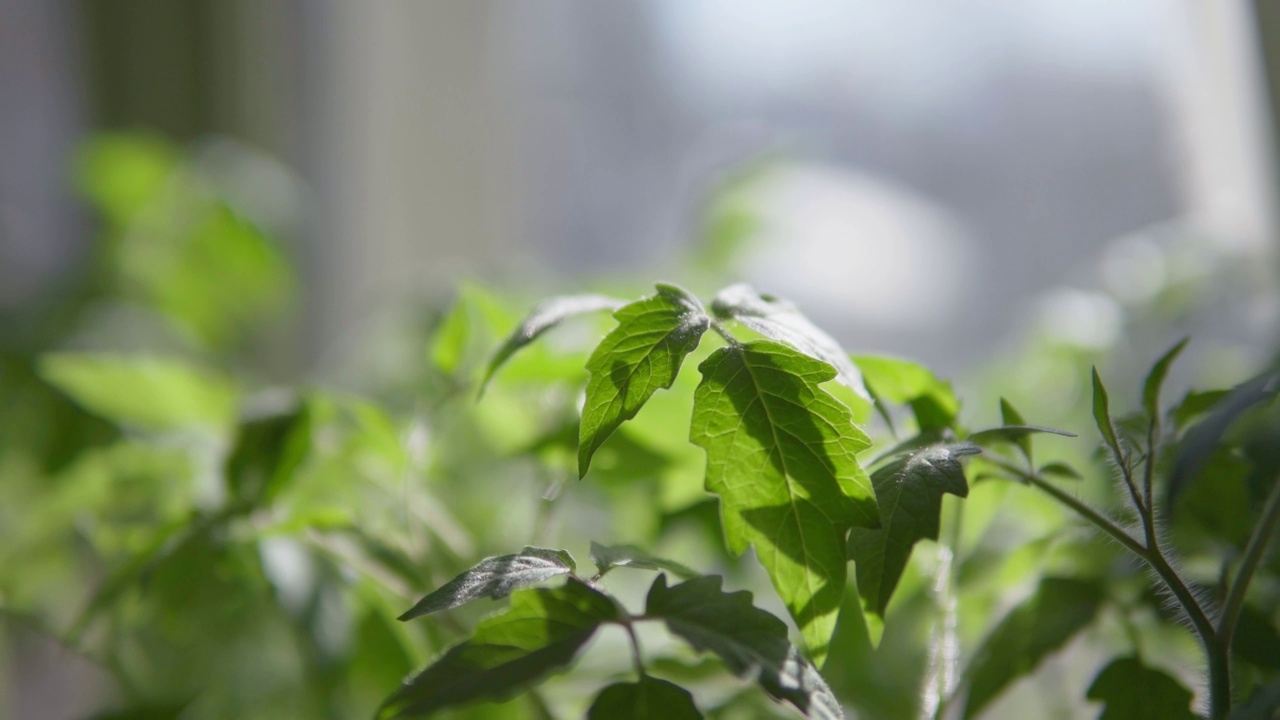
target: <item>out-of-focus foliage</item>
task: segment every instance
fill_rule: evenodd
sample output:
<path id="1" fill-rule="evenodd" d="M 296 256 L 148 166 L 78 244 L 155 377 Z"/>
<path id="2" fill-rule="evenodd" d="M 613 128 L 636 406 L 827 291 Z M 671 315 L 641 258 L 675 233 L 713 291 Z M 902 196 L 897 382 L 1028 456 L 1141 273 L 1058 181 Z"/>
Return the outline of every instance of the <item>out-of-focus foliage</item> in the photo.
<path id="1" fill-rule="evenodd" d="M 75 178 L 101 229 L 90 266 L 37 304 L 0 322 L 0 630 L 8 640 L 42 636 L 98 668 L 102 718 L 367 718 L 437 710 L 453 719 L 653 716 L 737 718 L 856 715 L 875 718 L 1084 716 L 1209 709 L 1194 632 L 1125 544 L 1080 521 L 1060 497 L 1086 503 L 1140 545 L 1142 522 L 1126 477 L 1160 524 L 1160 543 L 1216 630 L 1234 638 L 1231 675 L 1239 718 L 1271 717 L 1280 685 L 1280 553 L 1254 541 L 1273 501 L 1280 461 L 1275 372 L 1216 380 L 1217 388 L 1160 396 L 1169 362 L 1141 375 L 1174 333 L 1169 318 L 1192 312 L 1204 282 L 1177 282 L 1125 311 L 1134 335 L 1153 338 L 1117 353 L 1043 338 L 997 359 L 966 404 L 951 384 L 920 365 L 856 346 L 852 357 L 790 305 L 719 276 L 755 226 L 740 187 L 765 169 L 756 166 L 710 200 L 704 238 L 685 267 L 694 288 L 730 287 L 707 306 L 669 285 L 643 298 L 648 278 L 613 279 L 527 316 L 535 298 L 462 284 L 451 302 L 416 316 L 402 367 L 352 388 L 276 386 L 267 360 L 297 301 L 286 227 L 240 198 L 203 156 L 146 136 L 103 136 L 85 147 Z M 1080 438 L 1053 437 L 1027 420 L 1073 430 Z M 1089 393 L 1089 365 L 1102 366 L 1096 392 Z M 572 563 L 570 555 L 594 560 L 595 576 Z"/>

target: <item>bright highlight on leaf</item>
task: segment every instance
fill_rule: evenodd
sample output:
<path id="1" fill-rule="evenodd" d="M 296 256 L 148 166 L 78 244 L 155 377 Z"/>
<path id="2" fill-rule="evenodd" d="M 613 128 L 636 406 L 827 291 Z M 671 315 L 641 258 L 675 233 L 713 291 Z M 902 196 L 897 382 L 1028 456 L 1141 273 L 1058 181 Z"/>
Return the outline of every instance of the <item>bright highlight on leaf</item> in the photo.
<path id="1" fill-rule="evenodd" d="M 495 373 L 510 357 L 544 333 L 571 317 L 606 310 L 615 310 L 624 305 L 626 301 L 595 294 L 585 294 L 551 298 L 537 305 L 512 333 L 491 359 L 480 386 L 481 395 Z"/>
<path id="2" fill-rule="evenodd" d="M 1194 720 L 1198 717 L 1189 710 L 1193 694 L 1174 678 L 1164 672 L 1146 666 L 1136 657 L 1115 659 L 1095 677 L 1087 692 L 1088 699 L 1105 703 L 1105 707 L 1098 720 Z"/>
<path id="3" fill-rule="evenodd" d="M 608 334 L 592 354 L 587 364 L 590 374 L 579 434 L 579 477 L 585 476 L 593 454 L 624 421 L 631 419 L 658 388 L 671 388 L 685 357 L 697 347 L 710 322 L 699 301 L 678 287 L 659 284 L 656 295 L 624 306 L 614 314 L 620 325 Z"/>
<path id="4" fill-rule="evenodd" d="M 721 578 L 714 576 L 698 578 L 668 588 L 665 575 L 660 575 L 649 589 L 646 605 L 646 615 L 663 620 L 671 632 L 689 642 L 696 650 L 715 653 L 734 674 L 758 682 L 772 697 L 789 702 L 810 718 L 837 720 L 844 717 L 840 704 L 813 664 L 807 662 L 788 641 L 786 625 L 776 617 L 752 605 L 752 595 L 745 591 L 725 593 L 721 590 Z"/>
<path id="5" fill-rule="evenodd" d="M 554 670 L 568 665 L 602 623 L 618 621 L 619 611 L 613 600 L 573 578 L 560 588 L 527 590 L 514 593 L 508 611 L 481 622 L 470 639 L 454 647 L 433 664 L 411 679 L 385 701 L 377 716 L 383 720 L 425 717 L 444 709 L 480 700 L 502 700 L 512 697 Z"/>
<path id="6" fill-rule="evenodd" d="M 576 566 L 571 556 L 566 551 L 526 547 L 520 553 L 487 558 L 427 595 L 397 619 L 404 621 L 443 610 L 455 608 L 472 601 L 483 598 L 499 599 L 506 596 L 515 590 L 573 572 Z"/>
<path id="7" fill-rule="evenodd" d="M 638 683 L 619 683 L 606 687 L 596 698 L 588 711 L 587 720 L 700 720 L 704 717 L 697 709 L 689 692 L 670 682 L 647 676 L 643 676 Z"/>
<path id="8" fill-rule="evenodd" d="M 929 447 L 899 458 L 876 470 L 871 476 L 881 513 L 881 527 L 874 529 L 854 528 L 849 535 L 849 556 L 856 563 L 857 584 L 866 612 L 881 620 L 910 556 L 914 544 L 921 539 L 937 540 L 939 532 L 942 496 L 945 492 L 966 498 L 969 490 L 959 458 L 981 452 L 978 447 L 968 444 Z M 870 627 L 873 642 L 878 642 L 879 622 Z"/>
<path id="9" fill-rule="evenodd" d="M 846 579 L 846 537 L 850 527 L 877 527 L 879 517 L 871 485 L 855 456 L 870 444 L 865 434 L 854 425 L 849 409 L 819 386 L 836 375 L 831 366 L 773 341 L 760 341 L 718 349 L 699 366 L 704 378 L 695 393 L 691 441 L 707 451 L 706 489 L 720 496 L 727 546 L 737 554 L 753 545 L 774 586 L 795 619 L 816 662 L 822 663 L 833 633 Z"/>
<path id="10" fill-rule="evenodd" d="M 734 320 L 770 339 L 781 342 L 811 357 L 831 365 L 837 372 L 836 379 L 866 400 L 871 399 L 858 370 L 833 338 L 815 325 L 792 304 L 774 297 L 757 293 L 750 285 L 742 283 L 729 286 L 720 291 L 712 301 L 712 309 L 717 317 Z"/>

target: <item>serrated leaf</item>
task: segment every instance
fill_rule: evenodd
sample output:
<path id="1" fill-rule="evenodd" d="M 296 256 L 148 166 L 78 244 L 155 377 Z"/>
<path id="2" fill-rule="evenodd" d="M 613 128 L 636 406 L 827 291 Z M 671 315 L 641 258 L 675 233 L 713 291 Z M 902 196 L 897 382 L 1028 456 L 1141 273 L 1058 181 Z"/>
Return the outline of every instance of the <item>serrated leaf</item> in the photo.
<path id="1" fill-rule="evenodd" d="M 861 374 L 837 342 L 829 335 L 815 325 L 792 304 L 774 297 L 760 294 L 748 284 L 740 283 L 724 288 L 712 300 L 712 311 L 720 318 L 734 320 L 769 339 L 781 342 L 811 357 L 831 365 L 836 371 L 836 379 L 864 399 L 871 399 L 863 383 Z"/>
<path id="2" fill-rule="evenodd" d="M 849 535 L 849 556 L 856 564 L 857 586 L 867 612 L 882 618 L 916 542 L 923 539 L 936 540 L 939 532 L 942 495 L 947 492 L 960 497 L 967 497 L 968 487 L 960 462 L 960 457 L 980 453 L 979 448 L 968 444 L 934 446 L 903 456 L 876 470 L 871 476 L 881 513 L 881 527 L 876 529 L 854 528 Z"/>
<path id="3" fill-rule="evenodd" d="M 520 553 L 487 558 L 427 595 L 397 619 L 404 621 L 443 610 L 455 608 L 472 601 L 483 598 L 499 599 L 508 595 L 517 589 L 574 572 L 576 566 L 571 556 L 566 551 L 530 547 L 526 547 Z"/>
<path id="4" fill-rule="evenodd" d="M 979 647 L 965 673 L 969 690 L 963 717 L 971 718 L 993 700 L 1014 680 L 1033 671 L 1042 660 L 1065 645 L 1071 638 L 1092 622 L 1102 601 L 1103 593 L 1097 585 L 1077 579 L 1048 577 L 1043 579 L 1033 595 L 1006 615 Z"/>
<path id="5" fill-rule="evenodd" d="M 710 320 L 697 299 L 676 286 L 659 284 L 655 295 L 622 307 L 614 315 L 620 324 L 603 339 L 586 364 L 590 374 L 579 433 L 579 477 L 585 476 L 593 454 L 624 421 L 631 419 L 659 388 L 671 388 L 685 357 L 697 347 L 702 336 L 710 325 Z"/>
<path id="6" fill-rule="evenodd" d="M 619 683 L 607 687 L 598 694 L 588 712 L 588 720 L 700 720 L 703 716 L 696 707 L 689 692 L 675 684 L 664 680 L 645 676 L 635 683 Z"/>
<path id="7" fill-rule="evenodd" d="M 157 430 L 194 426 L 226 427 L 234 420 L 239 391 L 229 379 L 175 359 L 145 356 L 126 356 L 91 353 L 58 353 L 43 356 L 39 362 L 39 376 L 66 394 L 89 412 L 121 425 Z"/>
<path id="8" fill-rule="evenodd" d="M 680 563 L 655 556 L 640 548 L 630 545 L 603 546 L 593 541 L 591 544 L 590 557 L 601 575 L 616 567 L 627 567 L 646 570 L 670 572 L 679 577 L 687 579 L 699 576 L 697 572 Z"/>
<path id="9" fill-rule="evenodd" d="M 862 355 L 851 358 L 861 372 L 869 391 L 874 395 L 893 402 L 910 406 L 921 432 L 935 431 L 954 426 L 960 409 L 960 404 L 953 391 L 950 383 L 940 379 L 924 366 L 912 361 L 892 357 Z"/>
<path id="10" fill-rule="evenodd" d="M 482 700 L 503 700 L 512 697 L 554 670 L 568 665 L 601 624 L 619 621 L 619 610 L 613 600 L 572 577 L 564 586 L 551 589 L 534 589 L 515 592 L 508 611 L 480 622 L 470 639 L 452 648 L 437 661 L 409 680 L 385 701 L 378 714 L 381 719 L 425 717 L 443 709 Z"/>
<path id="11" fill-rule="evenodd" d="M 665 575 L 659 575 L 649 590 L 646 603 L 646 616 L 663 619 L 670 632 L 686 640 L 697 650 L 717 654 L 733 674 L 758 682 L 772 697 L 790 702 L 808 717 L 832 720 L 844 717 L 840 704 L 813 664 L 807 662 L 788 641 L 786 625 L 778 618 L 753 606 L 751 592 L 723 593 L 719 576 L 700 577 L 668 588 Z"/>
<path id="12" fill-rule="evenodd" d="M 1135 657 L 1116 658 L 1095 677 L 1087 691 L 1087 699 L 1105 703 L 1105 707 L 1099 716 L 1099 720 L 1196 720 L 1197 716 L 1189 708 L 1194 694 L 1184 687 L 1178 680 L 1159 670 L 1148 667 Z"/>
<path id="13" fill-rule="evenodd" d="M 1109 410 L 1109 401 L 1106 389 L 1095 366 L 1092 371 L 1092 386 L 1093 390 L 1092 413 L 1098 429 L 1107 445 L 1111 450 L 1117 460 L 1123 456 L 1118 441 L 1114 425 Z"/>
<path id="14" fill-rule="evenodd" d="M 1187 337 L 1178 342 L 1159 358 L 1148 373 L 1144 381 L 1143 392 L 1143 405 L 1149 417 L 1155 417 L 1158 412 L 1160 391 L 1171 365 L 1188 343 L 1191 338 Z"/>
<path id="15" fill-rule="evenodd" d="M 690 441 L 706 450 L 706 489 L 720 496 L 724 533 L 731 552 L 740 553 L 752 545 L 778 593 L 796 621 L 816 662 L 821 663 L 834 628 L 846 578 L 846 535 L 851 526 L 876 527 L 879 518 L 870 482 L 855 456 L 870 444 L 865 434 L 854 425 L 849 409 L 819 386 L 836 374 L 830 366 L 773 341 L 759 341 L 718 349 L 699 366 L 704 378 L 695 391 Z"/>
<path id="16" fill-rule="evenodd" d="M 543 334 L 570 317 L 606 310 L 614 311 L 626 304 L 626 301 L 595 294 L 583 294 L 551 298 L 540 303 L 525 317 L 494 355 L 486 369 L 479 391 L 482 394 L 498 369 L 517 352 Z"/>

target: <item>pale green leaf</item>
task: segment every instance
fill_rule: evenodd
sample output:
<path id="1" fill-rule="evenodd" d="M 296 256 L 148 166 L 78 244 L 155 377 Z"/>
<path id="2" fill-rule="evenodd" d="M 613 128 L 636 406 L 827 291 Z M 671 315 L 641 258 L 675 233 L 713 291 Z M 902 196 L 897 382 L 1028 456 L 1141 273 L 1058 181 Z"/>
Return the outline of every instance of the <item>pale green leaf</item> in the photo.
<path id="1" fill-rule="evenodd" d="M 697 709 L 689 692 L 673 683 L 644 675 L 637 683 L 620 683 L 608 686 L 595 698 L 588 712 L 588 720 L 700 720 L 703 716 Z"/>
<path id="2" fill-rule="evenodd" d="M 881 514 L 881 527 L 873 529 L 854 528 L 849 535 L 849 556 L 856 563 L 857 585 L 867 612 L 881 619 L 917 541 L 924 539 L 936 540 L 939 532 L 942 495 L 947 492 L 960 497 L 967 497 L 968 487 L 960 462 L 961 457 L 981 452 L 976 446 L 966 444 L 929 447 L 898 458 L 875 471 L 871 476 Z"/>
<path id="3" fill-rule="evenodd" d="M 814 658 L 821 663 L 832 635 L 846 580 L 846 537 L 851 526 L 877 527 L 878 515 L 871 483 L 855 457 L 870 444 L 865 434 L 854 425 L 849 409 L 819 386 L 836 375 L 831 366 L 778 343 L 759 341 L 718 349 L 699 366 L 704 378 L 696 390 L 690 441 L 706 450 L 706 489 L 720 496 L 724 530 L 729 548 L 739 554 L 752 545 L 779 594 L 796 621 Z"/>
<path id="4" fill-rule="evenodd" d="M 840 704 L 814 665 L 805 660 L 788 641 L 786 625 L 776 617 L 753 606 L 751 593 L 743 591 L 725 594 L 721 589 L 721 578 L 715 576 L 701 577 L 668 588 L 665 575 L 660 575 L 649 589 L 646 605 L 646 616 L 662 619 L 670 631 L 690 643 L 696 650 L 715 653 L 735 675 L 756 681 L 773 697 L 790 702 L 808 717 L 832 720 L 844 717 Z"/>
<path id="5" fill-rule="evenodd" d="M 1149 372 L 1144 382 L 1143 391 L 1143 405 L 1149 416 L 1155 418 L 1159 409 L 1159 394 L 1170 367 L 1191 339 L 1187 337 L 1178 342 L 1155 363 Z"/>
<path id="6" fill-rule="evenodd" d="M 1116 658 L 1094 678 L 1087 692 L 1088 699 L 1106 704 L 1098 720 L 1196 720 L 1197 716 L 1190 711 L 1193 694 L 1176 679 L 1159 670 L 1146 666 L 1136 657 Z"/>
<path id="7" fill-rule="evenodd" d="M 118 424 L 152 430 L 163 430 L 193 426 L 226 427 L 235 419 L 239 391 L 232 381 L 218 374 L 169 358 L 86 353 L 58 353 L 43 356 L 39 363 L 39 371 L 42 378 L 68 395 L 86 410 Z"/>
<path id="8" fill-rule="evenodd" d="M 481 394 L 498 369 L 513 355 L 541 335 L 570 317 L 605 310 L 615 310 L 624 305 L 625 301 L 594 294 L 585 294 L 551 298 L 540 303 L 520 323 L 490 360 L 480 386 Z"/>
<path id="9" fill-rule="evenodd" d="M 579 434 L 579 476 L 585 476 L 593 454 L 623 422 L 634 417 L 647 400 L 659 389 L 671 387 L 686 356 L 696 348 L 710 321 L 697 299 L 677 287 L 659 284 L 655 295 L 622 307 L 614 314 L 619 325 L 604 338 L 588 360 L 587 367 L 591 375 L 587 387 Z"/>
<path id="10" fill-rule="evenodd" d="M 869 389 L 879 398 L 911 407 L 921 433 L 954 426 L 961 406 L 949 383 L 940 379 L 924 366 L 912 361 L 891 357 L 863 355 L 852 357 Z"/>
<path id="11" fill-rule="evenodd" d="M 514 696 L 553 671 L 568 665 L 601 624 L 619 621 L 619 610 L 612 600 L 572 577 L 564 586 L 552 589 L 533 589 L 514 593 L 508 611 L 481 622 L 470 639 L 452 648 L 433 664 L 409 680 L 385 701 L 378 714 L 381 719 L 426 717 L 441 710 L 481 700 L 503 700 Z"/>
<path id="12" fill-rule="evenodd" d="M 831 365 L 836 371 L 836 379 L 864 399 L 871 400 L 860 373 L 838 343 L 828 334 L 816 326 L 791 303 L 768 295 L 762 295 L 748 284 L 740 283 L 723 288 L 712 301 L 712 309 L 717 317 L 734 320 L 770 339 L 784 343 L 809 356 Z"/>
<path id="13" fill-rule="evenodd" d="M 439 611 L 454 608 L 481 598 L 501 598 L 520 588 L 574 572 L 575 562 L 566 551 L 526 547 L 520 553 L 487 558 L 427 595 L 397 619 L 404 621 Z"/>
<path id="14" fill-rule="evenodd" d="M 446 375 L 453 375 L 462 363 L 470 334 L 470 319 L 466 302 L 460 297 L 441 318 L 432 335 L 430 343 L 430 357 L 436 368 Z"/>

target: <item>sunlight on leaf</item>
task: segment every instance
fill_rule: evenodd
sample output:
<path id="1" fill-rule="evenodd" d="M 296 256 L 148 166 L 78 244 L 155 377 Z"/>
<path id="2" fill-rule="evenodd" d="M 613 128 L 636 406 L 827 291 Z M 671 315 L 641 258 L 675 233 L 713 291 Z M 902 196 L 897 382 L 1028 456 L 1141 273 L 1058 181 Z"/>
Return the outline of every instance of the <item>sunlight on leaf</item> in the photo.
<path id="1" fill-rule="evenodd" d="M 816 662 L 821 664 L 833 632 L 846 578 L 846 536 L 851 527 L 876 527 L 879 521 L 873 490 L 855 455 L 870 444 L 865 434 L 855 426 L 848 409 L 819 386 L 836 375 L 831 367 L 776 342 L 761 341 L 718 349 L 699 366 L 704 378 L 696 391 L 690 440 L 707 451 L 706 488 L 721 497 L 724 532 L 730 549 L 739 554 L 751 545 L 797 623 Z"/>
<path id="2" fill-rule="evenodd" d="M 607 310 L 616 310 L 624 305 L 626 301 L 595 294 L 586 294 L 551 298 L 540 303 L 520 323 L 494 355 L 487 367 L 479 389 L 482 394 L 499 368 L 518 351 L 565 320 L 578 315 Z"/>
<path id="3" fill-rule="evenodd" d="M 520 553 L 487 558 L 423 598 L 410 609 L 398 617 L 401 622 L 439 611 L 454 608 L 481 598 L 501 598 L 520 588 L 573 572 L 576 566 L 571 556 L 566 551 L 526 547 Z"/>
<path id="4" fill-rule="evenodd" d="M 603 546 L 593 541 L 591 544 L 590 557 L 601 575 L 616 567 L 625 567 L 656 571 L 666 571 L 685 579 L 696 577 L 700 574 L 678 562 L 658 557 L 640 548 L 630 545 Z"/>

